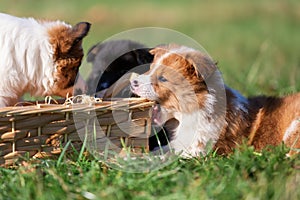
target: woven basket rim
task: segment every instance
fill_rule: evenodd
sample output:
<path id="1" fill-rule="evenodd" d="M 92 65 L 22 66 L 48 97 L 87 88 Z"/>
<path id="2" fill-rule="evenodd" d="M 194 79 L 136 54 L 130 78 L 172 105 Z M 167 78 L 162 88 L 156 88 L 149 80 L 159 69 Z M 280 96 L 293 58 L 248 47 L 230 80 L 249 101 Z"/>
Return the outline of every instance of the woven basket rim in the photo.
<path id="1" fill-rule="evenodd" d="M 132 98 L 121 98 L 107 99 L 100 101 L 102 102 L 88 103 L 62 104 L 58 104 L 36 103 L 35 105 L 17 106 L 12 106 L 8 107 L 0 108 L 0 117 L 20 115 L 24 115 L 41 113 L 48 112 L 59 113 L 77 111 L 93 111 L 91 110 L 99 111 L 123 109 L 133 109 L 137 108 L 141 109 L 145 107 L 153 106 L 155 103 L 144 98 L 138 98 L 134 97 Z"/>

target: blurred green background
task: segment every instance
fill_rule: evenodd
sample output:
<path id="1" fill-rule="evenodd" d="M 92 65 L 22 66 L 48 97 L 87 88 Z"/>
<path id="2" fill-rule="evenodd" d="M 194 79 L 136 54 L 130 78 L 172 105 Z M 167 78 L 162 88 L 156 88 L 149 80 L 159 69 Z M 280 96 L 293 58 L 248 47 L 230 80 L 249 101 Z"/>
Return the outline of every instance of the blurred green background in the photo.
<path id="1" fill-rule="evenodd" d="M 80 21 L 87 21 L 93 24 L 88 36 L 84 41 L 85 53 L 94 44 L 104 40 L 115 34 L 129 29 L 141 27 L 161 27 L 173 29 L 189 36 L 201 44 L 218 63 L 226 84 L 241 91 L 245 95 L 257 95 L 261 94 L 280 95 L 300 91 L 300 4 L 298 0 L 232 0 L 228 1 L 218 0 L 207 1 L 195 0 L 178 1 L 172 0 L 135 1 L 109 0 L 21 0 L 1 0 L 0 5 L 0 11 L 6 13 L 22 17 L 32 17 L 46 19 L 59 19 L 74 24 Z M 90 70 L 91 66 L 84 61 L 81 71 L 86 78 Z"/>

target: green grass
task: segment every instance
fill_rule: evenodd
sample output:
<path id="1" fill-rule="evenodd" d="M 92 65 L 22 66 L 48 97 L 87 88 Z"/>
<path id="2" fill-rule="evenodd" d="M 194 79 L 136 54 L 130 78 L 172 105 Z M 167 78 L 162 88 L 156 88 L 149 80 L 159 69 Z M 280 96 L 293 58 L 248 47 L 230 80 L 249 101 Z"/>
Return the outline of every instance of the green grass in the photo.
<path id="1" fill-rule="evenodd" d="M 115 1 L 77 0 L 71 1 L 47 0 L 15 0 L 13 1 L 0 1 L 0 11 L 20 16 L 31 16 L 39 18 L 61 19 L 72 24 L 82 21 L 88 21 L 92 23 L 92 30 L 84 41 L 85 52 L 95 43 L 102 41 L 117 33 L 133 28 L 149 26 L 155 26 L 173 29 L 183 33 L 191 37 L 201 44 L 219 64 L 225 81 L 229 86 L 239 90 L 245 95 L 257 95 L 261 94 L 280 95 L 292 93 L 300 90 L 300 36 L 300 3 L 296 0 L 277 1 L 267 0 L 242 1 L 238 0 L 224 1 L 219 0 L 207 1 L 123 1 L 119 0 Z M 300 163 L 299 156 L 292 158 L 285 158 L 286 149 L 282 147 L 260 153 L 253 152 L 251 148 L 246 147 L 227 157 L 222 157 L 211 154 L 206 157 L 186 160 L 179 158 L 164 168 L 146 173 L 130 173 L 117 170 L 95 160 L 87 160 L 73 161 L 61 159 L 59 161 L 47 160 L 34 163 L 28 167 L 20 167 L 16 169 L 8 169 L 0 168 L 0 199 L 182 199 L 300 199 Z M 84 61 L 80 71 L 87 78 L 91 66 Z"/>
<path id="2" fill-rule="evenodd" d="M 93 160 L 91 161 L 83 160 L 75 162 L 65 161 L 56 166 L 56 161 L 50 160 L 44 160 L 37 164 L 33 164 L 28 167 L 20 167 L 14 170 L 0 168 L 1 181 L 0 190 L 0 199 L 169 199 L 264 199 L 300 199 L 300 193 L 298 189 L 300 182 L 299 178 L 300 174 L 299 170 L 300 164 L 299 156 L 294 158 L 285 158 L 286 149 L 278 147 L 270 151 L 265 151 L 259 154 L 255 153 L 251 148 L 245 148 L 227 157 L 214 156 L 212 153 L 206 157 L 185 160 L 180 158 L 161 170 L 144 173 L 130 173 L 109 168 L 104 164 Z"/>

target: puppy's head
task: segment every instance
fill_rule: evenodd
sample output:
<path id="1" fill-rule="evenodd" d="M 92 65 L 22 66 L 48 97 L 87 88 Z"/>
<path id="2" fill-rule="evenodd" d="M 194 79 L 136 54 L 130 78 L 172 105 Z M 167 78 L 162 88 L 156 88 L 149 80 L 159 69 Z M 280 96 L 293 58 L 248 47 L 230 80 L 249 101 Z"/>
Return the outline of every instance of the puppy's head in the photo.
<path id="1" fill-rule="evenodd" d="M 154 59 L 149 71 L 142 75 L 131 81 L 131 87 L 133 92 L 138 95 L 145 98 L 156 101 L 169 111 L 192 112 L 204 106 L 206 101 L 207 95 L 209 93 L 206 81 L 216 69 L 214 62 L 206 55 L 198 51 L 184 46 L 174 45 L 169 45 L 156 48 L 150 51 L 154 55 Z"/>
<path id="2" fill-rule="evenodd" d="M 56 68 L 54 74 L 54 84 L 52 90 L 52 95 L 58 95 L 63 97 L 68 93 L 73 94 L 73 89 L 82 59 L 84 53 L 82 47 L 82 40 L 88 33 L 91 25 L 86 22 L 80 22 L 73 27 L 66 25 L 59 25 L 51 27 L 48 31 L 49 36 L 50 40 L 49 41 L 52 47 L 53 51 L 53 58 L 54 64 Z M 81 89 L 85 89 L 83 85 Z"/>

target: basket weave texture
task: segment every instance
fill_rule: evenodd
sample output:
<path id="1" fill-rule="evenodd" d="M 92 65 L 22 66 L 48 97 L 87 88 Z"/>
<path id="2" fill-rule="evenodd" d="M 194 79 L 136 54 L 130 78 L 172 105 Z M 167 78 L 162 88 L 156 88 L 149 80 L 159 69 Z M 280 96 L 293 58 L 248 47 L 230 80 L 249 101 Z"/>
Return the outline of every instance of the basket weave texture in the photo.
<path id="1" fill-rule="evenodd" d="M 8 166 L 13 164 L 21 157 L 32 157 L 36 158 L 57 156 L 61 153 L 63 148 L 69 143 L 67 151 L 80 150 L 86 135 L 94 131 L 93 136 L 98 143 L 97 149 L 104 149 L 107 141 L 111 142 L 115 148 L 121 148 L 127 145 L 133 151 L 139 151 L 142 149 L 148 150 L 148 140 L 151 130 L 151 110 L 153 103 L 140 98 L 127 98 L 125 99 L 110 100 L 91 104 L 75 104 L 71 105 L 53 104 L 40 104 L 29 106 L 25 106 L 5 107 L 0 109 L 0 166 Z M 99 125 L 95 129 L 95 123 Z"/>

